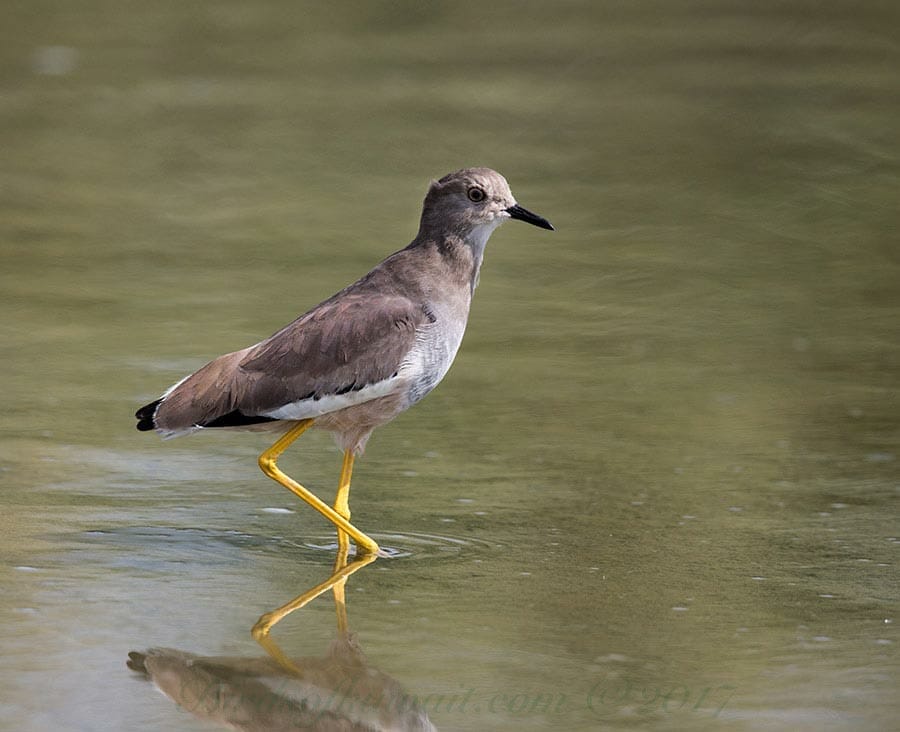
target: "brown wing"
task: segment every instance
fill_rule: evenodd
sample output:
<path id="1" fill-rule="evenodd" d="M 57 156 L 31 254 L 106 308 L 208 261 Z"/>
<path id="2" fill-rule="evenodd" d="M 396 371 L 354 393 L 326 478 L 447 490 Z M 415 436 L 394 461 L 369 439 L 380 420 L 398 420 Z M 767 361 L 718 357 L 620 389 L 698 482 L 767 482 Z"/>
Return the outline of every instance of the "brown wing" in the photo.
<path id="1" fill-rule="evenodd" d="M 164 397 L 154 416 L 154 426 L 164 431 L 178 432 L 197 426 L 231 426 L 265 420 L 254 417 L 287 404 L 315 396 L 346 393 L 393 376 L 416 341 L 416 330 L 430 318 L 422 308 L 403 296 L 346 291 L 316 307 L 261 343 L 217 358 L 187 378 Z"/>
<path id="2" fill-rule="evenodd" d="M 309 396 L 345 393 L 388 378 L 395 374 L 414 344 L 417 330 L 427 319 L 426 311 L 401 295 L 350 294 L 324 303 L 298 319 L 265 341 L 251 348 L 238 366 L 253 385 L 249 398 L 255 411 L 266 411 Z"/>

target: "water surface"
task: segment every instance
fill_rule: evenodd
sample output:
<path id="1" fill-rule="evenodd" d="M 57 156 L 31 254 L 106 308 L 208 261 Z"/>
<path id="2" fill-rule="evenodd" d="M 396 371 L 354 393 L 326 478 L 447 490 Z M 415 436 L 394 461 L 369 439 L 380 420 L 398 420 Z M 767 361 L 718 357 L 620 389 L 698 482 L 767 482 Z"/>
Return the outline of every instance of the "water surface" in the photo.
<path id="1" fill-rule="evenodd" d="M 897 12 L 883 3 L 832 3 L 819 7 L 715 3 L 359 5 L 324 9 L 287 3 L 40 4 L 7 5 L 0 28 L 0 252 L 2 556 L 0 727 L 18 730 L 209 730 L 125 668 L 127 652 L 160 646 L 206 656 L 260 657 L 248 630 L 259 615 L 329 577 L 335 541 L 326 524 L 259 473 L 254 462 L 266 436 L 208 434 L 165 443 L 133 429 L 133 410 L 209 358 L 263 338 L 411 240 L 428 180 L 465 165 L 489 165 L 505 173 L 521 203 L 554 221 L 556 233 L 510 223 L 492 237 L 462 351 L 445 382 L 424 403 L 376 433 L 357 467 L 352 496 L 354 520 L 394 554 L 358 571 L 348 582 L 349 621 L 370 663 L 422 700 L 434 725 L 447 730 L 568 729 L 888 729 L 900 711 L 897 657 L 900 317 L 897 193 L 900 59 Z M 280 624 L 273 634 L 291 656 L 322 656 L 336 635 L 333 603 L 324 596 Z M 341 459 L 327 435 L 310 433 L 283 458 L 284 469 L 326 497 L 336 485 Z"/>

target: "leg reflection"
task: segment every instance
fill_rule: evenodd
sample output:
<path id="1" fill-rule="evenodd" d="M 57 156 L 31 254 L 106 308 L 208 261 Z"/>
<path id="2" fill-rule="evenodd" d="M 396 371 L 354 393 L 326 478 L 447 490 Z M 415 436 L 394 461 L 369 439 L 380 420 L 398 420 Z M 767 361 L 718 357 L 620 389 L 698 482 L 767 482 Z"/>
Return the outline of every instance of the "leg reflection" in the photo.
<path id="1" fill-rule="evenodd" d="M 375 561 L 377 554 L 365 553 L 348 563 L 350 543 L 348 535 L 338 528 L 338 549 L 332 574 L 328 579 L 303 593 L 284 605 L 261 616 L 251 630 L 253 637 L 277 663 L 289 671 L 298 671 L 295 665 L 272 639 L 269 634 L 272 628 L 287 616 L 303 607 L 328 590 L 333 590 L 339 636 L 345 636 L 349 632 L 346 607 L 345 586 L 348 578 L 361 568 Z M 349 518 L 348 491 L 353 462 L 352 455 L 348 452 L 345 457 L 334 507 L 335 511 L 345 519 Z"/>

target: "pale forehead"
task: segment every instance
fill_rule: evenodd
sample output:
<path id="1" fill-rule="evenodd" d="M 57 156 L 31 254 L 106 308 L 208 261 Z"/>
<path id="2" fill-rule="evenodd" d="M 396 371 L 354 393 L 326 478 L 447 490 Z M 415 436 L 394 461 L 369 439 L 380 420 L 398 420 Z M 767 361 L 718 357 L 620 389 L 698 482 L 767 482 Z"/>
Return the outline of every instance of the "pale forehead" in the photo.
<path id="1" fill-rule="evenodd" d="M 462 183 L 467 187 L 475 185 L 494 195 L 505 197 L 511 196 L 511 191 L 505 178 L 497 172 L 489 168 L 478 167 L 480 168 L 466 168 L 446 176 L 441 182 L 458 181 Z"/>

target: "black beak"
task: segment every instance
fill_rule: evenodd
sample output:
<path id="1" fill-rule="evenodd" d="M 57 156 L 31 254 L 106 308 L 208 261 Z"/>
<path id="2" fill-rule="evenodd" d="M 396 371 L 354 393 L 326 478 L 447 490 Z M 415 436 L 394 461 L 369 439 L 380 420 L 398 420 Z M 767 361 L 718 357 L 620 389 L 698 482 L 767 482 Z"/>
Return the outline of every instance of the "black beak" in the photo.
<path id="1" fill-rule="evenodd" d="M 544 218 L 516 204 L 506 209 L 511 218 L 523 221 L 544 229 L 551 230 L 555 230 L 550 222 Z"/>

